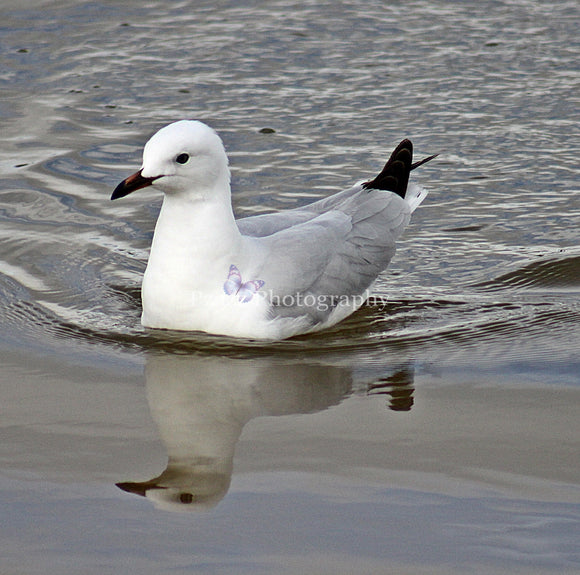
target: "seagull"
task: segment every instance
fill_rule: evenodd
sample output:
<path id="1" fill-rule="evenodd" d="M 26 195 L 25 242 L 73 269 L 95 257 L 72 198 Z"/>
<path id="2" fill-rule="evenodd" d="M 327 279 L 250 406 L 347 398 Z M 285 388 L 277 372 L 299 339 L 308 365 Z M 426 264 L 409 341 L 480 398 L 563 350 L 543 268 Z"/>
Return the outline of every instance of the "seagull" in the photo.
<path id="1" fill-rule="evenodd" d="M 280 212 L 235 219 L 231 203 L 229 162 L 222 140 L 213 129 L 198 120 L 181 120 L 161 128 L 144 146 L 142 168 L 120 183 L 110 198 L 114 200 L 149 186 L 163 192 L 164 198 L 156 225 L 147 266 L 142 283 L 142 325 L 147 328 L 202 332 L 239 338 L 275 341 L 328 328 L 349 316 L 366 301 L 379 274 L 386 269 L 395 253 L 396 242 L 409 222 L 412 213 L 427 195 L 426 189 L 409 182 L 410 172 L 437 155 L 412 163 L 412 142 L 405 138 L 395 149 L 381 172 L 372 180 L 359 182 L 350 188 L 305 206 Z"/>

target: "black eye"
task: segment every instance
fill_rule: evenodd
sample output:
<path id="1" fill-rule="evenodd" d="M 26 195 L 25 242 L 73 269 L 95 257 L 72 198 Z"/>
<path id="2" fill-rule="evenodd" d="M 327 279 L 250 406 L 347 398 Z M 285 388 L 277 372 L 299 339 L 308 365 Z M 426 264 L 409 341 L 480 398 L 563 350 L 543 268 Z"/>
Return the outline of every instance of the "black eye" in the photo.
<path id="1" fill-rule="evenodd" d="M 187 163 L 190 157 L 187 153 L 181 153 L 176 157 L 175 161 L 180 164 L 184 164 Z"/>
<path id="2" fill-rule="evenodd" d="M 190 493 L 181 493 L 179 497 L 181 503 L 186 504 L 190 504 L 194 502 L 194 496 Z"/>

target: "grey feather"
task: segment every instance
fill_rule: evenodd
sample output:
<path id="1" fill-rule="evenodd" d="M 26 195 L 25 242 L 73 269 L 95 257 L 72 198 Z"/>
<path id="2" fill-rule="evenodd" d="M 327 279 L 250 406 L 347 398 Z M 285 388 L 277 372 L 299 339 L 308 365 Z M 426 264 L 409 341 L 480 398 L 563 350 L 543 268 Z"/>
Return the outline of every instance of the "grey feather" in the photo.
<path id="1" fill-rule="evenodd" d="M 410 220 L 412 209 L 406 201 L 392 192 L 366 189 L 358 185 L 350 189 L 304 207 L 280 213 L 249 217 L 238 221 L 239 230 L 244 234 L 253 237 L 267 255 L 263 268 L 252 272 L 265 281 L 265 290 L 274 302 L 273 314 L 287 317 L 297 317 L 307 314 L 313 324 L 321 322 L 331 313 L 340 297 L 361 295 L 370 287 L 380 272 L 386 268 L 394 255 L 396 241 Z M 325 306 L 316 305 L 308 307 L 304 302 L 318 302 L 327 297 Z M 285 301 L 289 305 L 281 305 Z"/>

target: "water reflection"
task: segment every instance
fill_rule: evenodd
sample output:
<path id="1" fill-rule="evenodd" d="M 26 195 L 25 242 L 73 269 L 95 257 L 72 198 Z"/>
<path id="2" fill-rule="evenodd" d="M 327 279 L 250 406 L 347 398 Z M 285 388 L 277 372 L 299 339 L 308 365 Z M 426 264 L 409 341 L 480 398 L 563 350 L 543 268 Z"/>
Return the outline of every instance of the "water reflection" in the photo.
<path id="1" fill-rule="evenodd" d="M 189 355 L 155 354 L 148 357 L 146 369 L 146 389 L 150 410 L 168 454 L 167 468 L 158 476 L 148 481 L 117 483 L 120 489 L 149 498 L 159 509 L 174 510 L 210 509 L 227 494 L 231 480 L 235 447 L 246 423 L 259 416 L 273 416 L 319 412 L 339 403 L 354 391 L 387 395 L 389 407 L 396 410 L 409 410 L 412 404 L 413 372 L 412 367 L 393 369 L 380 368 L 381 375 L 373 377 L 368 369 L 360 379 L 371 378 L 373 383 L 356 384 L 357 377 L 349 367 L 263 357 L 244 359 L 210 355 Z"/>
<path id="2" fill-rule="evenodd" d="M 367 386 L 368 394 L 376 394 L 388 396 L 389 408 L 394 411 L 410 411 L 414 403 L 414 371 L 411 366 L 407 366 L 396 371 L 391 375 L 381 378 Z"/>

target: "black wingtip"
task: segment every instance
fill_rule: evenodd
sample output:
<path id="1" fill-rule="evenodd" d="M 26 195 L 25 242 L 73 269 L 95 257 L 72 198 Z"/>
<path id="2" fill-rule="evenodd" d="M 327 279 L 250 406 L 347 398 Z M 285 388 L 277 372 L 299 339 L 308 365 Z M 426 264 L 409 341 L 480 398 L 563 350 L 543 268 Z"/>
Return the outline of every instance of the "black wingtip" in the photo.
<path id="1" fill-rule="evenodd" d="M 363 184 L 364 189 L 376 189 L 394 192 L 402 198 L 405 197 L 409 179 L 410 172 L 421 165 L 438 156 L 434 155 L 412 164 L 413 147 L 412 142 L 405 138 L 395 149 L 379 175 L 374 179 Z"/>
<path id="2" fill-rule="evenodd" d="M 439 154 L 434 154 L 432 155 L 427 157 L 423 159 L 412 164 L 410 169 L 413 170 L 426 163 L 435 158 L 439 156 Z"/>

